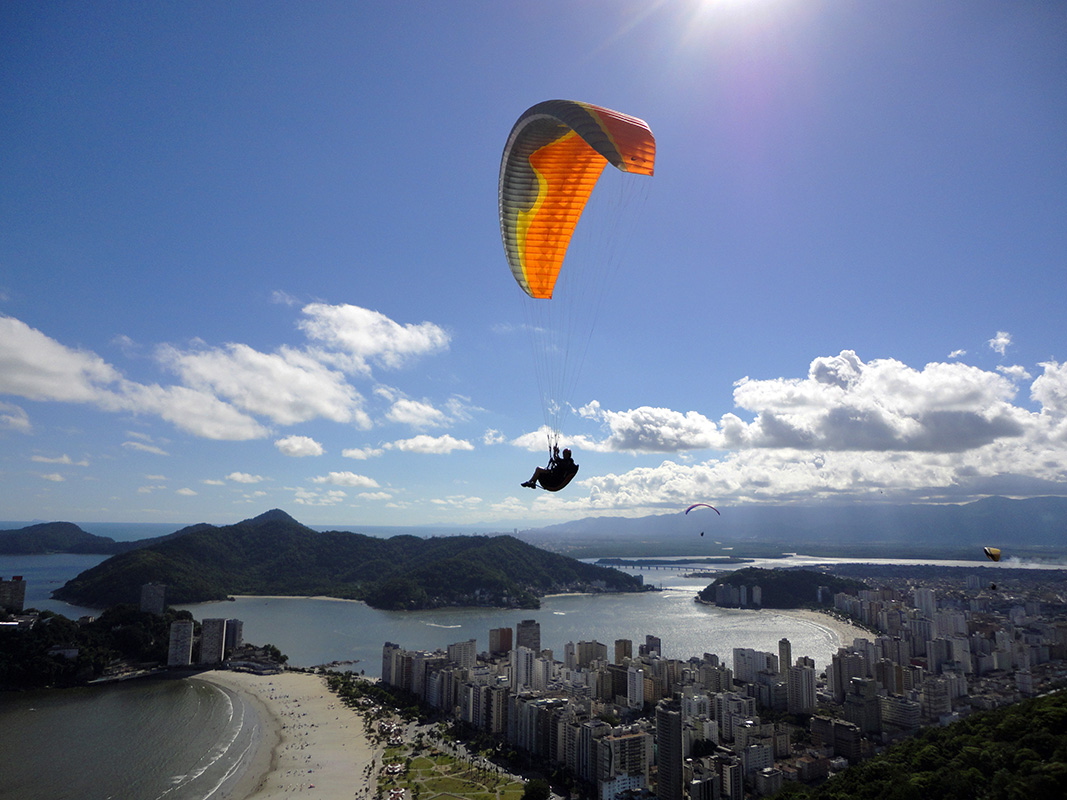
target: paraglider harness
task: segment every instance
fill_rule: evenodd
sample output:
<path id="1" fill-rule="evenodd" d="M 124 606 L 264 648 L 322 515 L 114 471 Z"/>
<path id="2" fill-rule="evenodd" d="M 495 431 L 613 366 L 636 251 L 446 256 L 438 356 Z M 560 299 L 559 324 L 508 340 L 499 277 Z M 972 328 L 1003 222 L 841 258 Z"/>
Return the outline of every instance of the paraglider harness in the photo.
<path id="1" fill-rule="evenodd" d="M 558 445 L 558 439 L 555 443 L 550 440 L 550 455 L 546 470 L 547 475 L 542 475 L 539 480 L 540 487 L 547 491 L 556 492 L 565 488 L 578 472 L 578 466 L 569 456 L 561 457 Z"/>

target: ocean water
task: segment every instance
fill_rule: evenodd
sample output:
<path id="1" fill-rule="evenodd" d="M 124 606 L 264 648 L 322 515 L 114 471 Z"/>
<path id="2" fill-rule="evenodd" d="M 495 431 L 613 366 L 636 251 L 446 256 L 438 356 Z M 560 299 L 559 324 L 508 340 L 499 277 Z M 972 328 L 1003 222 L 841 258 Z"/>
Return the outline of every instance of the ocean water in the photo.
<path id="1" fill-rule="evenodd" d="M 199 680 L 142 679 L 70 690 L 3 693 L 0 697 L 0 799 L 11 800 L 221 800 L 246 768 L 246 757 L 262 736 L 254 709 L 235 693 Z"/>

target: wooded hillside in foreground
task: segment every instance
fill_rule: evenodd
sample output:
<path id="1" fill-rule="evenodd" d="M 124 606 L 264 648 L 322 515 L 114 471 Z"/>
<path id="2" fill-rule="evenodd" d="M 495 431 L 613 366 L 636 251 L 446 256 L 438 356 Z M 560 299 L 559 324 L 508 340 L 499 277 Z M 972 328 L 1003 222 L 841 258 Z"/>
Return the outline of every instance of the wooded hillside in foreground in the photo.
<path id="1" fill-rule="evenodd" d="M 796 783 L 774 796 L 815 800 L 958 800 L 1013 798 L 1037 800 L 1067 797 L 1067 691 L 1059 692 L 988 712 L 980 712 L 944 728 L 927 728 L 913 738 L 901 742 L 867 762 L 851 767 L 813 790 Z"/>

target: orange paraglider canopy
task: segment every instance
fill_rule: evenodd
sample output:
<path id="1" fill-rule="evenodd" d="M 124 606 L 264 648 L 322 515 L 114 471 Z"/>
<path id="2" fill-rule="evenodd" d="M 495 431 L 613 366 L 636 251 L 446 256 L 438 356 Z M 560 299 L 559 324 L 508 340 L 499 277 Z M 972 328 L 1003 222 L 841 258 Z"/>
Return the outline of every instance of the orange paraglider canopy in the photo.
<path id="1" fill-rule="evenodd" d="M 502 157 L 499 184 L 499 207 L 501 234 L 509 265 L 518 284 L 529 296 L 539 299 L 550 299 L 574 230 L 605 165 L 610 163 L 623 172 L 652 176 L 655 157 L 655 139 L 645 121 L 591 104 L 561 100 L 551 100 L 536 104 L 519 117 L 509 136 Z"/>

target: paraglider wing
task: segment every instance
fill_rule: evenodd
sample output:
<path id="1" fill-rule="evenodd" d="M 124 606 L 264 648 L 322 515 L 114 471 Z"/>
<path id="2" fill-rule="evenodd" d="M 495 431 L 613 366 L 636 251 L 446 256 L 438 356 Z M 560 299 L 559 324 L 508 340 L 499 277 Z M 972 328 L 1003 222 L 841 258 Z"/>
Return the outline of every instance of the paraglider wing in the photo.
<path id="1" fill-rule="evenodd" d="M 693 508 L 704 507 L 714 510 L 717 515 L 721 515 L 719 511 L 711 505 L 704 503 L 697 503 L 688 507 L 685 512 L 686 516 Z"/>
<path id="2" fill-rule="evenodd" d="M 574 229 L 605 165 L 609 163 L 624 172 L 652 176 L 656 142 L 645 121 L 601 107 L 573 101 L 551 100 L 534 105 L 518 118 L 509 136 L 502 157 L 499 182 L 499 210 L 501 234 L 509 265 L 519 286 L 532 298 L 550 299 Z"/>
<path id="3" fill-rule="evenodd" d="M 1001 557 L 1001 553 L 1000 549 L 991 547 L 984 547 L 983 550 L 984 554 L 990 559 L 998 563 Z"/>

